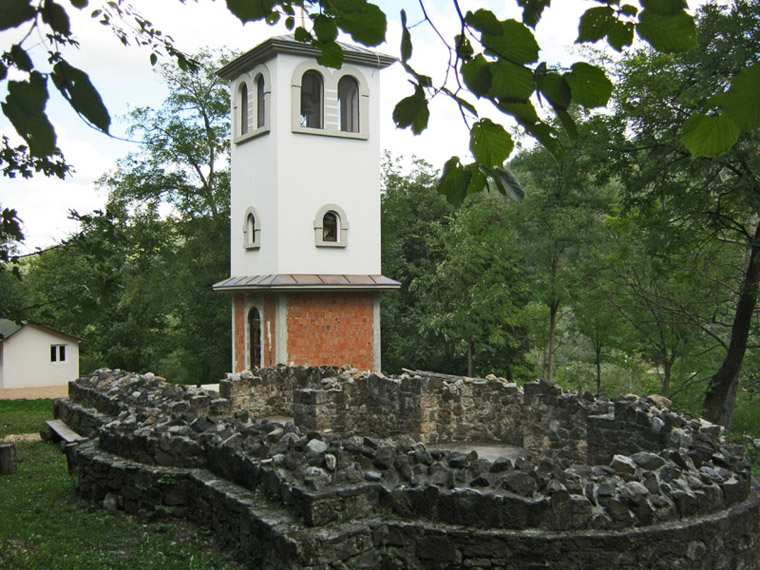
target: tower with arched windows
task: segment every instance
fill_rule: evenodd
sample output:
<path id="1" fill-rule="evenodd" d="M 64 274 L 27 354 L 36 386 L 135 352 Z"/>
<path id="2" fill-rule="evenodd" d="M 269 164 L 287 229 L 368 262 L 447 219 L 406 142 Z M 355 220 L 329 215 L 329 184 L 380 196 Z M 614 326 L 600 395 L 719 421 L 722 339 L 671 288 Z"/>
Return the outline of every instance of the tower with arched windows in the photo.
<path id="1" fill-rule="evenodd" d="M 400 284 L 380 274 L 380 196 L 379 73 L 395 59 L 369 50 L 344 45 L 344 65 L 336 71 L 317 64 L 319 51 L 288 36 L 272 38 L 223 67 L 218 75 L 230 81 L 232 106 L 231 172 L 231 277 L 214 285 L 214 289 L 232 294 L 233 362 L 234 371 L 280 363 L 352 365 L 360 369 L 380 369 L 380 291 L 397 288 Z"/>

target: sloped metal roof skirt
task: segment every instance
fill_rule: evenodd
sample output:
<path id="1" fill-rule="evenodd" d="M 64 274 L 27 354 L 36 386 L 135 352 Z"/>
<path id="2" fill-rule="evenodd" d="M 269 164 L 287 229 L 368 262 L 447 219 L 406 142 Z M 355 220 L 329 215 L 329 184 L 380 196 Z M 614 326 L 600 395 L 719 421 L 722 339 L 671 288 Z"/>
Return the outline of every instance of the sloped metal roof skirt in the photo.
<path id="1" fill-rule="evenodd" d="M 382 275 L 314 274 L 271 274 L 267 275 L 234 276 L 214 284 L 213 289 L 219 291 L 241 291 L 266 290 L 289 291 L 318 290 L 326 291 L 347 290 L 369 291 L 380 290 L 391 290 L 400 288 L 400 283 Z"/>

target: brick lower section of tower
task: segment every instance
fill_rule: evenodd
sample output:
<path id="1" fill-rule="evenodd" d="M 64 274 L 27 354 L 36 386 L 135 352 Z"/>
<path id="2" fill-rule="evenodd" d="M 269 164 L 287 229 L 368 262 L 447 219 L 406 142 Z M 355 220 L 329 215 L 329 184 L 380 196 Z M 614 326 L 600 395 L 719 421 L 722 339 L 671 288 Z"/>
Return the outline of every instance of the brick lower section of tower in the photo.
<path id="1" fill-rule="evenodd" d="M 250 333 L 248 329 L 248 312 L 255 306 L 262 316 L 262 336 L 261 361 L 264 366 L 277 364 L 281 360 L 298 365 L 337 365 L 350 364 L 359 370 L 372 370 L 374 366 L 375 336 L 375 301 L 377 293 L 369 292 L 318 292 L 288 293 L 278 294 L 234 294 L 233 299 L 234 371 L 240 371 L 250 367 Z M 277 331 L 277 323 L 285 326 L 286 331 Z M 286 343 L 285 347 L 278 346 L 277 342 Z"/>

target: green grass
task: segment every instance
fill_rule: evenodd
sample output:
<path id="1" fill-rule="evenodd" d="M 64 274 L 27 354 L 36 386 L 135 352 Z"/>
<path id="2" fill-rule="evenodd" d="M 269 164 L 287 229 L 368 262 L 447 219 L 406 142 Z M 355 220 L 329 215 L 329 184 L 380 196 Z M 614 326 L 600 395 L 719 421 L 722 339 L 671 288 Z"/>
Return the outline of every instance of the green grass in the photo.
<path id="1" fill-rule="evenodd" d="M 45 420 L 53 419 L 53 399 L 24 400 L 0 400 L 0 438 L 10 434 L 33 433 L 39 433 L 45 426 Z"/>
<path id="2" fill-rule="evenodd" d="M 74 493 L 75 479 L 68 473 L 64 456 L 55 445 L 41 442 L 17 442 L 18 471 L 10 475 L 0 475 L 0 567 L 4 570 L 37 570 L 122 569 L 129 570 L 159 568 L 163 569 L 241 569 L 228 554 L 215 548 L 210 533 L 187 522 L 174 519 L 151 522 L 119 512 L 108 512 L 97 505 L 78 500 Z M 0 426 L 3 434 L 39 431 L 41 422 L 52 416 L 52 400 L 25 401 L 0 401 Z"/>

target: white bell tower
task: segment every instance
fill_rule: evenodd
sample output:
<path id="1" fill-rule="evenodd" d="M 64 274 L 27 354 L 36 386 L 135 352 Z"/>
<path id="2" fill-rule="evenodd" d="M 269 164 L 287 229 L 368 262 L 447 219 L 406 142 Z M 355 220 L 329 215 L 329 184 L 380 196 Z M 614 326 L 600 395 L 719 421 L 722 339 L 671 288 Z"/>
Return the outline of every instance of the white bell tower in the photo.
<path id="1" fill-rule="evenodd" d="M 396 61 L 391 57 L 344 44 L 344 65 L 338 70 L 322 67 L 316 61 L 320 51 L 287 36 L 272 38 L 223 67 L 217 74 L 231 82 L 232 118 L 231 161 L 231 277 L 214 285 L 215 290 L 232 292 L 233 314 L 233 366 L 235 371 L 278 363 L 348 365 L 363 369 L 380 369 L 380 291 L 400 287 L 397 282 L 380 275 L 380 200 L 379 71 Z"/>

